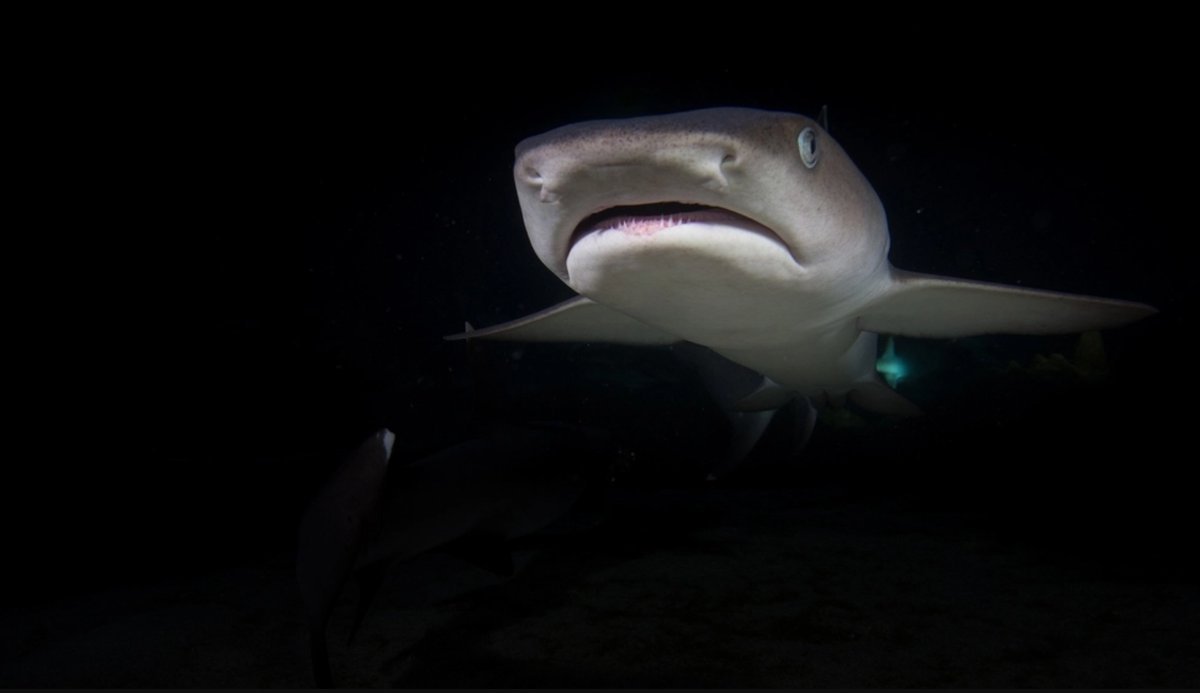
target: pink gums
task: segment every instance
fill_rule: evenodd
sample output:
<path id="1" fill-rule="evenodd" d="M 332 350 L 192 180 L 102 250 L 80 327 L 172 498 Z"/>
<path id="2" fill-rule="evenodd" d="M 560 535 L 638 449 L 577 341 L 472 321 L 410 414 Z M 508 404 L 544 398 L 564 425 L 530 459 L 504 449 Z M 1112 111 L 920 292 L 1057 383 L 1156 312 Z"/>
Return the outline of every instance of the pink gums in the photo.
<path id="1" fill-rule="evenodd" d="M 729 217 L 728 213 L 717 210 L 700 210 L 700 211 L 658 216 L 629 216 L 613 218 L 605 221 L 594 230 L 601 231 L 615 230 L 631 235 L 648 236 L 666 228 L 691 223 L 717 223 Z"/>

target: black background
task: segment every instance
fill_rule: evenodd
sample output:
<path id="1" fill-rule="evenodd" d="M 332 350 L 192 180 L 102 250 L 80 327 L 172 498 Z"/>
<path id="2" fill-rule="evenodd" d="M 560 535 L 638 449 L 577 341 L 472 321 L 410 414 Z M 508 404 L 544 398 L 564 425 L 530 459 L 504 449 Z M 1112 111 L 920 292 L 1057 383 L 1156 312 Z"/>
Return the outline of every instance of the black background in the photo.
<path id="1" fill-rule="evenodd" d="M 565 41 L 518 33 L 483 44 L 438 32 L 431 49 L 414 46 L 424 28 L 405 24 L 393 41 L 347 33 L 285 37 L 281 27 L 113 44 L 55 67 L 53 79 L 33 79 L 47 134 L 29 139 L 50 154 L 35 158 L 38 195 L 37 276 L 17 298 L 21 328 L 11 337 L 28 355 L 9 365 L 22 415 L 8 471 L 11 577 L 30 588 L 9 596 L 44 600 L 118 583 L 137 583 L 287 548 L 304 501 L 340 451 L 379 424 L 398 430 L 402 452 L 414 457 L 462 438 L 478 420 L 506 410 L 505 392 L 480 394 L 466 373 L 466 350 L 441 335 L 521 316 L 571 295 L 532 255 L 511 182 L 512 149 L 520 139 L 577 120 L 736 105 L 814 114 L 828 104 L 832 133 L 873 183 L 890 215 L 893 264 L 906 269 L 1148 302 L 1162 313 L 1123 331 L 1106 333 L 1116 374 L 1108 390 L 1035 391 L 1026 405 L 999 387 L 927 395 L 925 423 L 856 443 L 830 433 L 846 463 L 841 480 L 981 513 L 981 523 L 1151 577 L 1195 579 L 1188 543 L 1195 513 L 1189 480 L 1194 346 L 1187 323 L 1194 314 L 1192 114 L 1179 44 L 1150 26 L 1071 24 L 989 32 L 966 22 L 947 32 L 912 21 L 876 29 L 797 30 L 794 42 L 756 40 L 739 28 L 685 51 L 671 28 Z M 541 358 L 555 378 L 572 379 L 571 359 L 531 347 L 521 360 Z M 652 411 L 686 437 L 694 403 Z M 1063 352 L 1073 342 L 1046 340 L 1013 348 Z"/>

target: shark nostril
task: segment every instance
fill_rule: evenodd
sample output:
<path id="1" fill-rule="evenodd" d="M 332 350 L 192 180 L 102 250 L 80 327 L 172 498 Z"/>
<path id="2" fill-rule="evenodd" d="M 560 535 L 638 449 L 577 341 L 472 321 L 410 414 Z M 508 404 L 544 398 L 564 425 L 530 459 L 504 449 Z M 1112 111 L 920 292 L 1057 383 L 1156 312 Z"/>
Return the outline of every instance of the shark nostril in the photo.
<path id="1" fill-rule="evenodd" d="M 542 176 L 539 170 L 531 166 L 526 166 L 523 171 L 526 181 L 531 184 L 540 186 L 543 182 Z"/>
<path id="2" fill-rule="evenodd" d="M 720 160 L 714 171 L 712 171 L 711 178 L 709 185 L 718 188 L 723 188 L 729 184 L 729 175 L 737 172 L 739 167 L 737 154 L 732 151 L 724 151 Z"/>

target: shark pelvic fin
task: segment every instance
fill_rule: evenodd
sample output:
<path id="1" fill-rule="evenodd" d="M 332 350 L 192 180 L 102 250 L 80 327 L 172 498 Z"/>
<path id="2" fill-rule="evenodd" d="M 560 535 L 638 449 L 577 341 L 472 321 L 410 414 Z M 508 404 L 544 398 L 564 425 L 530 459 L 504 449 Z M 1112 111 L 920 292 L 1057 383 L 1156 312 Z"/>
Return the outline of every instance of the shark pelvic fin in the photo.
<path id="1" fill-rule="evenodd" d="M 779 409 L 785 405 L 797 396 L 796 392 L 776 383 L 768 378 L 764 377 L 759 387 L 752 393 L 738 401 L 734 406 L 734 411 L 745 412 L 755 412 Z"/>
<path id="2" fill-rule="evenodd" d="M 850 401 L 866 410 L 882 414 L 901 417 L 915 417 L 923 414 L 921 409 L 905 397 L 878 380 L 869 380 L 856 383 L 847 396 Z"/>

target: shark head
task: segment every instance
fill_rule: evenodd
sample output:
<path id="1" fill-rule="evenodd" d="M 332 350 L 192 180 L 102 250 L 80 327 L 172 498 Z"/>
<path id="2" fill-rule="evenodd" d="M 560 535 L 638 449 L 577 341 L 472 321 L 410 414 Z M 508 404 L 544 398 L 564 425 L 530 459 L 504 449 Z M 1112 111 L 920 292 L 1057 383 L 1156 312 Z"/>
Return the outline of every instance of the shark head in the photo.
<path id="1" fill-rule="evenodd" d="M 514 174 L 528 235 L 540 260 L 581 296 L 508 323 L 451 336 L 537 341 L 596 341 L 648 345 L 693 342 L 764 378 L 760 388 L 736 401 L 737 412 L 755 412 L 779 407 L 797 395 L 819 403 L 850 399 L 868 410 L 909 416 L 917 409 L 885 385 L 878 371 L 877 334 L 949 338 L 983 334 L 1054 334 L 1113 328 L 1156 312 L 1146 304 L 909 272 L 889 265 L 887 220 L 878 196 L 838 144 L 814 121 L 801 115 L 736 108 L 718 108 L 674 114 L 568 125 L 519 143 Z"/>
<path id="2" fill-rule="evenodd" d="M 525 140 L 517 146 L 514 176 L 528 236 L 541 261 L 576 292 L 624 313 L 699 343 L 737 347 L 789 341 L 796 329 L 809 329 L 839 312 L 840 302 L 861 299 L 865 286 L 887 265 L 888 238 L 886 218 L 877 194 L 839 145 L 813 120 L 800 115 L 738 108 L 714 108 L 678 114 L 571 124 Z M 763 329 L 764 324 L 780 324 L 779 334 Z"/>

